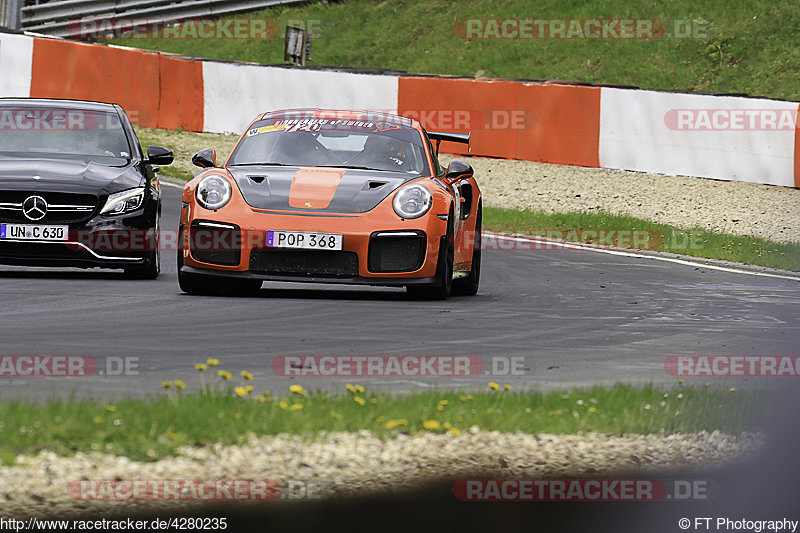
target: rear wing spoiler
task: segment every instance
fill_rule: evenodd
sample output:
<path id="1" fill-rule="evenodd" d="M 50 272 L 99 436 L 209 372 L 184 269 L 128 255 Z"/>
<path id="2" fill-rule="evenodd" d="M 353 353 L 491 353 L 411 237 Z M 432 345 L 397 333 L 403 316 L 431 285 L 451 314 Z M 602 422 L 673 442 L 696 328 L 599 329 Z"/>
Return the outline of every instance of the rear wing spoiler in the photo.
<path id="1" fill-rule="evenodd" d="M 440 142 L 444 141 L 456 142 L 469 145 L 470 133 L 433 132 L 427 132 L 429 138 L 436 141 L 436 154 L 438 158 Z"/>

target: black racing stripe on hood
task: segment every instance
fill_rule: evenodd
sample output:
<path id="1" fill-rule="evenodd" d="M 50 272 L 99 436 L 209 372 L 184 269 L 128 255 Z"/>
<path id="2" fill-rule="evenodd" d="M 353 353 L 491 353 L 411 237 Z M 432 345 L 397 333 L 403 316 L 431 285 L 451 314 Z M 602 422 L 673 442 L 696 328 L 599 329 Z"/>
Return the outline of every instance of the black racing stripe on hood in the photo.
<path id="1" fill-rule="evenodd" d="M 299 168 L 295 167 L 250 167 L 244 168 L 228 167 L 245 200 L 251 207 L 270 210 L 291 211 L 302 213 L 361 213 L 369 211 L 375 207 L 400 186 L 410 180 L 419 177 L 401 172 L 377 171 L 347 169 L 340 182 L 327 208 L 321 209 L 307 209 L 290 207 L 289 197 L 292 181 Z"/>

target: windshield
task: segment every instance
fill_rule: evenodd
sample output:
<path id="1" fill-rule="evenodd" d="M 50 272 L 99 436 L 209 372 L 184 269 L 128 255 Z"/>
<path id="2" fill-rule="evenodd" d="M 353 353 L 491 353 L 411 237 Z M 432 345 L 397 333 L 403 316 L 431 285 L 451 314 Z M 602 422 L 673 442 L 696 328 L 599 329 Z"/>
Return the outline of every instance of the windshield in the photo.
<path id="1" fill-rule="evenodd" d="M 414 175 L 428 175 L 429 171 L 422 139 L 418 131 L 410 127 L 383 121 L 354 120 L 331 118 L 310 118 L 290 119 L 271 117 L 255 123 L 244 135 L 228 162 L 228 166 L 243 165 L 268 164 L 299 166 L 355 167 L 384 171 L 399 171 Z"/>
<path id="2" fill-rule="evenodd" d="M 50 108 L 16 104 L 12 106 L 0 106 L 0 159 L 19 158 L 47 158 L 96 160 L 115 165 L 119 159 L 130 159 L 132 151 L 118 115 L 114 112 L 109 112 L 72 108 Z"/>

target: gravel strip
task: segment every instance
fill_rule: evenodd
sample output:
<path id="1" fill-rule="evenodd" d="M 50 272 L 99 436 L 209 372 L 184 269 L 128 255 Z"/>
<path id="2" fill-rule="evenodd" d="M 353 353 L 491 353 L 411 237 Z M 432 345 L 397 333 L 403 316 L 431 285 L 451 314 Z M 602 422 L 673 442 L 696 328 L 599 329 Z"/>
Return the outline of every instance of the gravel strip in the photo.
<path id="1" fill-rule="evenodd" d="M 664 471 L 673 467 L 709 467 L 723 465 L 750 455 L 763 445 L 758 435 L 731 436 L 717 432 L 692 434 L 611 436 L 599 434 L 577 435 L 537 435 L 482 432 L 475 427 L 461 435 L 423 433 L 382 439 L 367 431 L 356 433 L 324 433 L 312 441 L 296 436 L 251 437 L 241 445 L 229 446 L 181 447 L 180 456 L 149 463 L 137 463 L 125 457 L 80 452 L 71 457 L 60 457 L 51 452 L 17 458 L 18 466 L 0 468 L 0 506 L 5 517 L 58 516 L 62 518 L 113 513 L 130 514 L 136 511 L 184 510 L 198 504 L 172 501 L 88 501 L 72 499 L 66 495 L 66 485 L 75 480 L 194 479 L 271 479 L 283 488 L 299 481 L 313 487 L 317 496 L 324 497 L 365 494 L 409 489 L 434 480 L 453 479 L 488 473 L 497 477 L 611 477 L 616 472 L 624 472 L 626 476 Z"/>
<path id="2" fill-rule="evenodd" d="M 696 227 L 738 235 L 756 236 L 782 243 L 800 243 L 800 189 L 750 183 L 559 165 L 526 161 L 482 158 L 457 157 L 473 166 L 487 206 L 520 209 L 532 209 L 552 213 L 583 211 L 626 215 L 688 229 Z M 439 159 L 446 166 L 453 156 L 443 154 Z"/>

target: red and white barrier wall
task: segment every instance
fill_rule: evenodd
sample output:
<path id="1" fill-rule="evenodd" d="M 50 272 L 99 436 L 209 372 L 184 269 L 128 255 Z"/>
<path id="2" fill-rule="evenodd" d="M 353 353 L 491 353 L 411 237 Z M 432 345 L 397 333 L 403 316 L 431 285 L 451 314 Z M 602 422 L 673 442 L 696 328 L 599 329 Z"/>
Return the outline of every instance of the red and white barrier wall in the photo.
<path id="1" fill-rule="evenodd" d="M 533 83 L 503 80 L 378 75 L 326 70 L 312 70 L 195 59 L 142 50 L 0 32 L 0 95 L 89 99 L 120 103 L 140 126 L 218 132 L 241 132 L 257 113 L 273 109 L 307 107 L 376 109 L 418 118 L 429 130 L 472 131 L 470 154 L 475 155 L 745 181 L 800 188 L 800 135 L 797 103 L 763 99 L 671 93 L 552 83 Z M 441 150 L 464 154 L 464 145 L 443 143 Z"/>

